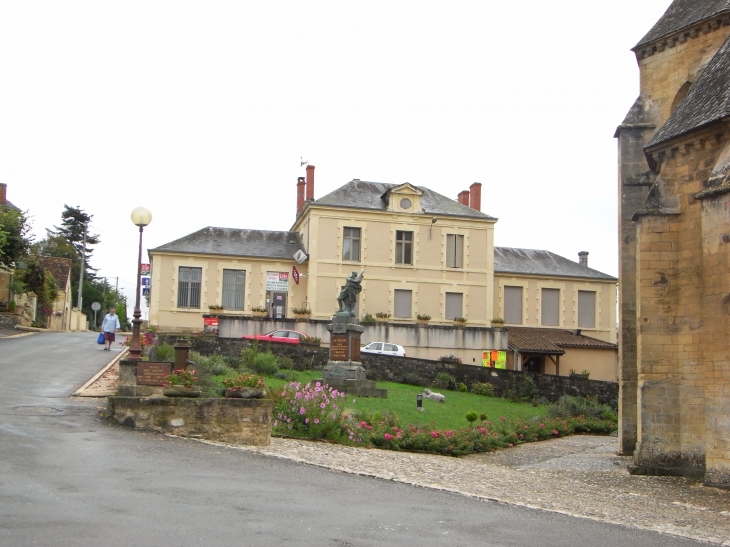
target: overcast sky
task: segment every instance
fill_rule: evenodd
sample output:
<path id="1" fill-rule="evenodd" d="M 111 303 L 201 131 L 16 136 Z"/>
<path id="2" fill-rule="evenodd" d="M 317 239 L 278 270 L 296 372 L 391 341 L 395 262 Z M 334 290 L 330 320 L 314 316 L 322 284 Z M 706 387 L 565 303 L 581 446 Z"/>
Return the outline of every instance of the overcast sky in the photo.
<path id="1" fill-rule="evenodd" d="M 65 203 L 94 215 L 92 230 L 102 237 L 91 262 L 102 276 L 120 277 L 120 287 L 133 299 L 138 231 L 129 218 L 132 208 L 142 204 L 152 211 L 153 221 L 145 231 L 145 248 L 155 247 L 207 226 L 288 230 L 295 219 L 297 177 L 305 175 L 300 156 L 316 166 L 315 199 L 355 178 L 388 183 L 409 182 L 454 198 L 474 181 L 483 183 L 482 211 L 497 218 L 496 245 L 549 250 L 576 261 L 578 251 L 590 251 L 589 266 L 617 276 L 617 164 L 614 132 L 638 94 L 638 69 L 632 48 L 669 6 L 671 0 L 618 0 L 597 3 L 584 0 L 525 0 L 518 2 L 344 1 L 101 1 L 0 1 L 0 181 L 8 184 L 8 200 L 31 213 L 36 236 L 58 223 Z"/>

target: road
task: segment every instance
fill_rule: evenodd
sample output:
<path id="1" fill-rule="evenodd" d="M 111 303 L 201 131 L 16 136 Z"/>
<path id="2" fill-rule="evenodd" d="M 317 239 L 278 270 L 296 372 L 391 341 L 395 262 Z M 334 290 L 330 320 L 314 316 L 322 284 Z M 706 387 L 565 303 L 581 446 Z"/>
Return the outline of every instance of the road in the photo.
<path id="1" fill-rule="evenodd" d="M 468 497 L 359 476 L 348 475 L 195 441 L 136 431 L 106 422 L 100 415 L 105 401 L 71 398 L 71 394 L 113 357 L 96 345 L 94 333 L 41 333 L 20 338 L 0 339 L 0 546 L 195 546 L 420 546 L 623 546 L 630 545 L 674 547 L 704 544 L 689 540 L 546 512 L 473 499 Z"/>

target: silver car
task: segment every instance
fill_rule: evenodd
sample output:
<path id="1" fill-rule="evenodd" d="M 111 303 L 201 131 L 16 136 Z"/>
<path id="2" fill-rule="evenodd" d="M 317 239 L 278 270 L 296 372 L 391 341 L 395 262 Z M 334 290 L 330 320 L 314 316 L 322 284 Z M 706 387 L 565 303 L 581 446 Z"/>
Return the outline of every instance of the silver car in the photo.
<path id="1" fill-rule="evenodd" d="M 394 344 L 382 342 L 371 342 L 371 343 L 361 348 L 361 353 L 377 354 L 406 357 L 406 352 L 402 346 Z"/>

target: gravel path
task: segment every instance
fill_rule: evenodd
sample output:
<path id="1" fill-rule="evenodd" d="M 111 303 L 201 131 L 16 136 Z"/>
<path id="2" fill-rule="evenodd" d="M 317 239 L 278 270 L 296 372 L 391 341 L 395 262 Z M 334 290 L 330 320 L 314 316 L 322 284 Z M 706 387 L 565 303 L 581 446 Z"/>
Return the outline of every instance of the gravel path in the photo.
<path id="1" fill-rule="evenodd" d="M 617 456 L 617 439 L 613 437 L 591 436 L 573 436 L 517 446 L 511 449 L 459 458 L 354 447 L 318 442 L 273 438 L 269 447 L 233 447 L 243 451 L 257 453 L 333 470 L 458 493 L 469 496 L 665 533 L 730 547 L 730 491 L 707 487 L 695 481 L 673 477 L 632 476 L 625 470 L 632 458 Z M 83 395 L 104 396 L 113 391 L 118 368 L 113 364 L 83 391 Z"/>

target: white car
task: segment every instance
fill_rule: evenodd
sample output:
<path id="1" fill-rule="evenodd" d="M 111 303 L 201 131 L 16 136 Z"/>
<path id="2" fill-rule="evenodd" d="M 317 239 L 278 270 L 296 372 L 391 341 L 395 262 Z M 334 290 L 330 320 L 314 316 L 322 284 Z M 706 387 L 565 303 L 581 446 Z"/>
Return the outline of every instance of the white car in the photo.
<path id="1" fill-rule="evenodd" d="M 377 354 L 406 357 L 406 353 L 403 347 L 399 345 L 381 342 L 371 342 L 371 343 L 361 348 L 361 353 Z"/>

